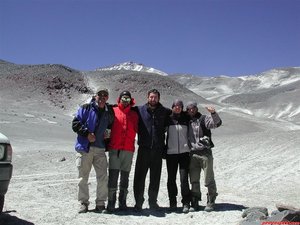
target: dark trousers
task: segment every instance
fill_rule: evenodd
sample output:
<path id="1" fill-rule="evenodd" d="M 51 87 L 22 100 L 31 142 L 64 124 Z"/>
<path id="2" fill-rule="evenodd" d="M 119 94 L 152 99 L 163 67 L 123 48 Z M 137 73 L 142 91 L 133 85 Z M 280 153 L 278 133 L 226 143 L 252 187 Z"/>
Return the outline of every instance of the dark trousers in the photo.
<path id="1" fill-rule="evenodd" d="M 109 190 L 108 195 L 108 201 L 116 202 L 116 194 L 118 186 L 118 182 L 119 174 L 121 174 L 120 178 L 119 187 L 120 190 L 119 195 L 119 200 L 120 202 L 125 201 L 128 193 L 129 174 L 129 172 L 125 171 L 121 171 L 114 169 L 109 169 L 108 189 Z"/>
<path id="2" fill-rule="evenodd" d="M 183 153 L 181 154 L 170 154 L 166 156 L 167 169 L 168 175 L 168 179 L 167 184 L 168 192 L 170 203 L 175 203 L 178 192 L 176 181 L 177 172 L 179 166 L 180 182 L 181 189 L 182 203 L 187 205 L 190 201 L 190 191 L 188 177 L 190 158 L 189 153 Z"/>
<path id="3" fill-rule="evenodd" d="M 144 197 L 145 181 L 148 170 L 150 169 L 150 181 L 148 191 L 149 200 L 149 204 L 156 204 L 160 183 L 162 164 L 162 151 L 159 149 L 152 149 L 143 147 L 139 147 L 138 152 L 135 168 L 134 181 L 134 185 L 133 185 L 135 201 L 137 206 L 141 207 L 144 201 Z"/>

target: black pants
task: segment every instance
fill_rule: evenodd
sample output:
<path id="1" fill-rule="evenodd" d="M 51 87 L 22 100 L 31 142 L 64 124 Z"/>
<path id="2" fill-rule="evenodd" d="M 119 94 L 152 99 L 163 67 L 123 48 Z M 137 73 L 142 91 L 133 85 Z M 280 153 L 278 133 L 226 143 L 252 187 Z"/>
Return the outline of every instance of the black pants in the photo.
<path id="1" fill-rule="evenodd" d="M 108 189 L 108 201 L 116 202 L 116 196 L 118 185 L 119 174 L 121 174 L 120 178 L 119 187 L 119 201 L 126 201 L 126 198 L 128 193 L 129 173 L 130 172 L 124 171 L 120 171 L 116 169 L 109 169 Z"/>
<path id="2" fill-rule="evenodd" d="M 147 174 L 149 168 L 150 170 L 150 181 L 148 191 L 149 200 L 149 204 L 155 204 L 157 201 L 157 199 L 160 183 L 162 164 L 162 151 L 159 149 L 152 149 L 143 147 L 139 147 L 138 152 L 135 168 L 134 181 L 134 194 L 136 205 L 141 207 L 144 201 L 144 197 L 145 181 Z"/>
<path id="3" fill-rule="evenodd" d="M 176 197 L 178 193 L 177 185 L 176 183 L 176 179 L 178 168 L 179 166 L 180 182 L 181 189 L 182 203 L 187 205 L 190 201 L 190 191 L 188 177 L 190 158 L 189 153 L 183 153 L 181 154 L 170 154 L 166 156 L 167 169 L 168 175 L 168 179 L 167 184 L 168 192 L 170 203 L 172 202 L 176 202 Z"/>

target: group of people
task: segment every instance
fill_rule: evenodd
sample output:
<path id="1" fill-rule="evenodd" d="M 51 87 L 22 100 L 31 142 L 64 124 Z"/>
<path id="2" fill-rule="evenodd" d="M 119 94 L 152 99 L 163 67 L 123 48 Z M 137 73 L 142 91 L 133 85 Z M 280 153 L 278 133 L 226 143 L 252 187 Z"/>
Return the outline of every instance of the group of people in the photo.
<path id="1" fill-rule="evenodd" d="M 88 181 L 90 172 L 93 165 L 96 174 L 97 186 L 96 191 L 95 212 L 103 212 L 107 211 L 111 213 L 116 210 L 117 194 L 118 187 L 118 205 L 120 210 L 127 210 L 127 205 L 126 201 L 128 192 L 129 179 L 135 148 L 135 138 L 138 134 L 138 146 L 133 185 L 135 204 L 134 208 L 137 212 L 142 210 L 144 199 L 145 182 L 148 171 L 150 170 L 150 175 L 148 191 L 148 198 L 149 208 L 156 210 L 160 208 L 157 202 L 163 159 L 166 159 L 168 177 L 167 186 L 171 211 L 177 209 L 177 199 L 178 191 L 176 183 L 176 178 L 179 167 L 180 183 L 183 209 L 184 213 L 199 210 L 199 201 L 201 201 L 200 180 L 200 172 L 204 170 L 204 184 L 208 188 L 206 211 L 214 210 L 217 191 L 213 169 L 212 142 L 210 129 L 219 127 L 222 122 L 212 105 L 206 108 L 211 115 L 202 115 L 198 110 L 197 103 L 188 101 L 185 111 L 182 100 L 175 100 L 170 110 L 160 103 L 160 92 L 155 89 L 148 91 L 147 103 L 141 106 L 135 106 L 135 100 L 129 91 L 122 91 L 118 97 L 116 106 L 107 103 L 109 96 L 108 89 L 100 89 L 88 104 L 81 105 L 72 122 L 73 131 L 77 133 L 77 138 L 75 146 L 76 154 L 76 164 L 79 172 L 78 197 L 80 204 L 79 213 L 84 213 L 88 211 L 89 201 L 89 192 Z M 109 158 L 107 163 L 106 151 L 108 151 Z"/>

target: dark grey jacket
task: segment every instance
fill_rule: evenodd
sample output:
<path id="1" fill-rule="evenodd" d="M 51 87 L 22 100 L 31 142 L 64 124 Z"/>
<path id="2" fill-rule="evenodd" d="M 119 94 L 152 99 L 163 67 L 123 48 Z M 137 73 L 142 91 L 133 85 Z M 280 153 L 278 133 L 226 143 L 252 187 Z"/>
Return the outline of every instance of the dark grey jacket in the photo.
<path id="1" fill-rule="evenodd" d="M 199 113 L 197 113 L 195 117 L 190 120 L 189 125 L 188 138 L 189 146 L 191 150 L 191 152 L 193 151 L 206 150 L 207 146 L 202 143 L 201 138 L 207 133 L 203 130 L 205 129 L 210 130 L 218 127 L 222 125 L 222 121 L 218 114 L 216 112 L 209 115 L 203 115 L 203 116 Z"/>

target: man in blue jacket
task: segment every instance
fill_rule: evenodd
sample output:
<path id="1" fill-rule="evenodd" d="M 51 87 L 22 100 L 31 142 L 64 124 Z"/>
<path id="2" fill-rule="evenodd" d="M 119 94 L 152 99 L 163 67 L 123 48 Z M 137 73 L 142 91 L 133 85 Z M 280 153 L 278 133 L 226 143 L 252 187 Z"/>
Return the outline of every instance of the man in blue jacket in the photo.
<path id="1" fill-rule="evenodd" d="M 103 212 L 105 209 L 105 203 L 108 193 L 107 181 L 108 183 L 107 172 L 107 160 L 105 152 L 105 138 L 109 138 L 105 135 L 112 125 L 114 118 L 114 114 L 111 106 L 106 103 L 108 99 L 108 89 L 102 89 L 97 92 L 96 96 L 93 97 L 90 103 L 82 105 L 78 110 L 77 114 L 74 118 L 72 124 L 73 131 L 78 134 L 75 149 L 77 151 L 76 158 L 76 166 L 77 164 L 80 179 L 79 184 L 78 200 L 81 204 L 79 211 L 79 213 L 85 213 L 88 211 L 89 199 L 89 195 L 88 180 L 92 165 L 95 170 L 97 179 L 96 204 L 95 212 Z"/>
<path id="2" fill-rule="evenodd" d="M 153 89 L 148 92 L 148 102 L 142 106 L 138 106 L 139 121 L 138 128 L 138 145 L 139 145 L 137 158 L 135 167 L 134 184 L 135 209 L 138 211 L 142 210 L 144 199 L 145 179 L 148 171 L 150 168 L 150 182 L 148 190 L 149 204 L 150 209 L 159 209 L 159 205 L 157 203 L 157 199 L 160 183 L 162 163 L 162 156 L 165 145 L 165 131 L 167 124 L 168 116 L 171 112 L 170 110 L 162 106 L 160 102 L 160 95 L 159 90 Z"/>

